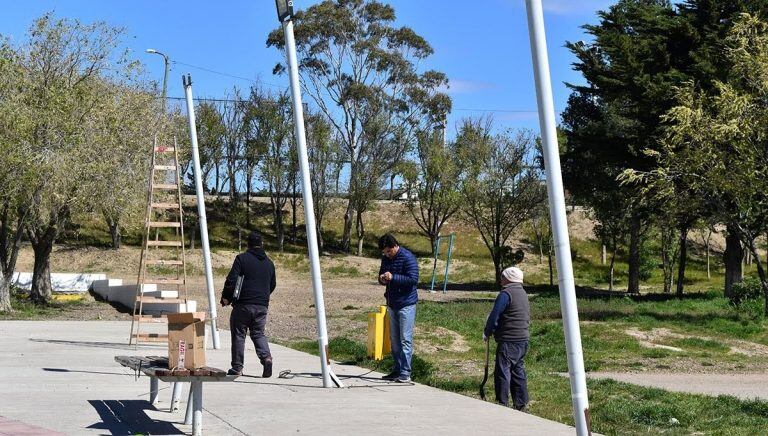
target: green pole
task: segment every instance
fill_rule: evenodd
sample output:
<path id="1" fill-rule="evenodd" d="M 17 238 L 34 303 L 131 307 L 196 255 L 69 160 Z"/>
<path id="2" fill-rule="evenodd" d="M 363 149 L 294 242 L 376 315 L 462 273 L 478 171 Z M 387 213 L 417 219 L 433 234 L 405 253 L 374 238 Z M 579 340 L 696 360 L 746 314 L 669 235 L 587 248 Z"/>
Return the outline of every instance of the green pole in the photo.
<path id="1" fill-rule="evenodd" d="M 446 293 L 447 285 L 449 274 L 449 268 L 452 256 L 452 249 L 454 244 L 455 234 L 451 234 L 449 240 L 449 245 L 447 254 L 447 258 L 445 270 L 443 289 L 443 293 Z"/>

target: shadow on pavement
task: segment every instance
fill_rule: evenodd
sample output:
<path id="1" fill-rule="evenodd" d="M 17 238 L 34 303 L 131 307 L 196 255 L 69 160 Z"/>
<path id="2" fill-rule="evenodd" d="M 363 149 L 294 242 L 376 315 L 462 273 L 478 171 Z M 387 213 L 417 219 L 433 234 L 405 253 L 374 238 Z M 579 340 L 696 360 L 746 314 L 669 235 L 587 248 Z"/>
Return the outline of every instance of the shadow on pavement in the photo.
<path id="1" fill-rule="evenodd" d="M 134 350 L 136 349 L 134 345 L 129 345 L 126 343 L 102 342 L 75 341 L 48 339 L 37 339 L 31 338 L 30 341 L 34 342 L 76 346 L 87 347 L 108 348 L 126 350 Z M 168 345 L 149 345 L 143 344 L 139 345 L 139 349 L 166 349 Z"/>
<path id="2" fill-rule="evenodd" d="M 156 410 L 147 400 L 88 400 L 89 404 L 96 410 L 102 420 L 86 428 L 104 430 L 108 432 L 103 434 L 120 435 L 149 434 L 158 434 L 167 435 L 184 434 L 184 432 L 171 423 L 152 419 L 146 414 L 146 410 Z"/>

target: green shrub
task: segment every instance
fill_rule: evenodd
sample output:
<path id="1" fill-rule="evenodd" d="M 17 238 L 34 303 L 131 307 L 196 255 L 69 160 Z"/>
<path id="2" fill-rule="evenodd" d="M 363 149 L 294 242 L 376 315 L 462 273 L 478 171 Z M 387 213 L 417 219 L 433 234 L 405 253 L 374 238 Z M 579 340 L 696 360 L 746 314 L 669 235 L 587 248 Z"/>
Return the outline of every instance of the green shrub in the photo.
<path id="1" fill-rule="evenodd" d="M 732 291 L 730 297 L 731 302 L 736 305 L 739 305 L 750 300 L 757 300 L 761 298 L 762 294 L 762 288 L 759 279 L 752 277 L 746 277 L 742 282 L 733 284 Z"/>

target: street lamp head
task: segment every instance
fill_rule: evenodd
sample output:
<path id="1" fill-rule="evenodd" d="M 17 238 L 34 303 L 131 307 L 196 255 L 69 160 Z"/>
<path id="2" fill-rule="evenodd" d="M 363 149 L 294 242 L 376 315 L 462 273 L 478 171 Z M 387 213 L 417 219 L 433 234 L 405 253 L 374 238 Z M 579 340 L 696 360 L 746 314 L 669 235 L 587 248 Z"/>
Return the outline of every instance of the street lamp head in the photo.
<path id="1" fill-rule="evenodd" d="M 157 50 L 149 48 L 150 49 L 146 49 L 145 52 L 148 53 L 152 54 L 157 53 Z"/>
<path id="2" fill-rule="evenodd" d="M 275 0 L 277 9 L 278 18 L 281 23 L 287 19 L 291 19 L 294 13 L 293 8 L 293 0 Z"/>

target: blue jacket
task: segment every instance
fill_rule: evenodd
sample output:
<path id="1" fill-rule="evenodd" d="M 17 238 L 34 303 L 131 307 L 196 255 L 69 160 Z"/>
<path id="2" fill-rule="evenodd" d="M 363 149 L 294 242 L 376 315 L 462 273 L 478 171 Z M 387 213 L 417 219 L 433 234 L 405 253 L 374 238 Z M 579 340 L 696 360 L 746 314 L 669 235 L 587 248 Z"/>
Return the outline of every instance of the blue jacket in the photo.
<path id="1" fill-rule="evenodd" d="M 405 307 L 416 304 L 418 300 L 417 286 L 419 275 L 419 269 L 416 257 L 408 250 L 401 246 L 394 258 L 390 259 L 385 256 L 382 257 L 379 275 L 389 271 L 392 275 L 392 280 L 386 286 L 385 296 L 388 306 L 395 310 L 399 310 Z"/>

